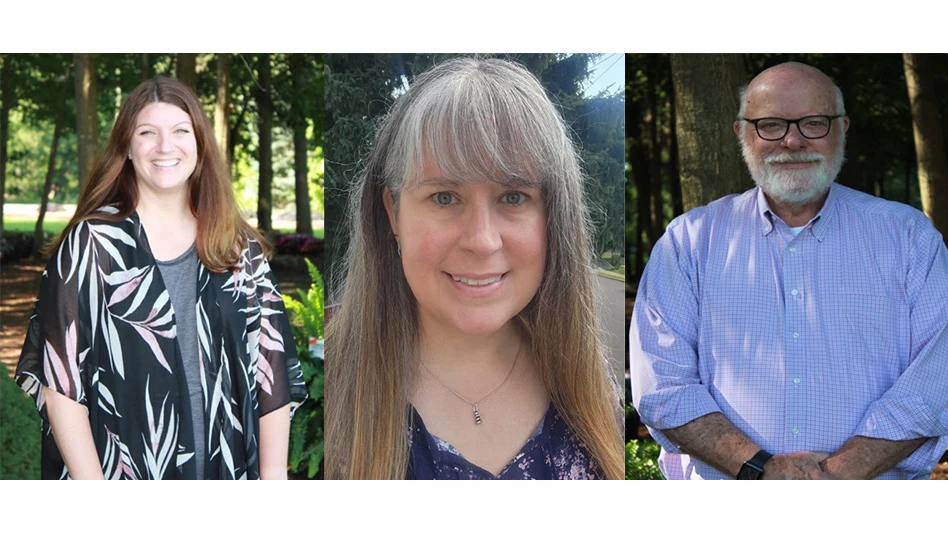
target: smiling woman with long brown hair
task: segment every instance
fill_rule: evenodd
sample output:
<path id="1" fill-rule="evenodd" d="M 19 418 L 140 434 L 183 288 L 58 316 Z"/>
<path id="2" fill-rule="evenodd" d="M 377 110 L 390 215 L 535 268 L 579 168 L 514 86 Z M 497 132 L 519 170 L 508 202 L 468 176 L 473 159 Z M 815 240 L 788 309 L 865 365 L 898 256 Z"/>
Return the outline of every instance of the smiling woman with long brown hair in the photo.
<path id="1" fill-rule="evenodd" d="M 382 125 L 352 197 L 349 213 L 351 239 L 338 309 L 329 324 L 326 337 L 327 475 L 333 478 L 434 478 L 475 479 L 508 478 L 623 478 L 623 459 L 618 398 L 602 354 L 593 296 L 590 234 L 578 157 L 562 119 L 536 78 L 520 65 L 501 60 L 453 59 L 429 69 L 398 99 Z"/>
<path id="2" fill-rule="evenodd" d="M 300 401 L 306 396 L 292 334 L 266 259 L 269 249 L 263 237 L 240 216 L 209 122 L 195 94 L 182 82 L 160 77 L 137 85 L 122 106 L 104 151 L 79 198 L 76 213 L 53 247 L 17 370 L 17 382 L 35 398 L 43 420 L 43 478 L 190 479 L 285 478 L 291 400 Z"/>

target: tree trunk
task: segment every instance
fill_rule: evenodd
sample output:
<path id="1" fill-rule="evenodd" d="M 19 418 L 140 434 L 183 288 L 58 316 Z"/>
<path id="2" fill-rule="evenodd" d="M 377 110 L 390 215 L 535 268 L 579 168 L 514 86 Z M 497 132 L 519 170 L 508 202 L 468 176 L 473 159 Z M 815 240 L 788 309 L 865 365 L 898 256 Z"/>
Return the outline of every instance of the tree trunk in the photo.
<path id="1" fill-rule="evenodd" d="M 648 161 L 648 177 L 651 181 L 649 240 L 653 245 L 664 232 L 664 215 L 662 202 L 661 149 L 658 140 L 658 116 L 657 93 L 659 89 L 657 78 L 657 55 L 648 53 L 646 61 L 646 74 L 648 82 L 646 93 L 649 119 L 648 124 L 648 142 L 649 146 Z"/>
<path id="2" fill-rule="evenodd" d="M 846 153 L 855 155 L 847 158 L 836 180 L 837 183 L 871 194 L 871 189 L 866 189 L 864 159 L 858 156 L 864 153 L 860 128 L 852 128 L 846 135 Z M 841 68 L 839 70 L 836 80 L 843 94 L 850 96 L 845 106 L 847 115 L 851 117 L 859 115 L 858 102 L 856 97 L 857 91 L 857 86 L 862 79 L 855 71 L 858 67 L 849 61 L 850 56 L 843 55 Z M 833 128 L 838 124 L 834 123 Z"/>
<path id="3" fill-rule="evenodd" d="M 141 63 L 140 61 L 141 79 L 141 83 L 151 78 L 152 74 L 150 58 L 148 53 L 144 53 L 140 55 Z"/>
<path id="4" fill-rule="evenodd" d="M 242 84 L 238 84 L 235 88 L 238 92 L 238 98 L 232 98 L 231 102 L 238 101 L 244 104 L 239 106 L 239 114 L 238 112 L 229 126 L 228 135 L 227 160 L 233 163 L 235 154 L 235 144 L 233 141 L 241 130 L 245 126 L 246 116 L 248 109 L 247 101 L 253 96 L 253 91 L 249 92 Z"/>
<path id="5" fill-rule="evenodd" d="M 0 56 L 2 63 L 2 67 L 0 67 L 0 189 L 2 189 L 4 194 L 0 199 L 0 238 L 3 234 L 3 215 L 6 192 L 6 186 L 5 182 L 6 176 L 8 134 L 10 109 L 14 104 L 14 100 L 12 90 L 12 81 L 11 79 L 13 72 L 10 55 Z"/>
<path id="6" fill-rule="evenodd" d="M 269 236 L 272 232 L 272 102 L 270 94 L 271 84 L 270 59 L 269 54 L 262 54 L 259 58 L 257 100 L 259 143 L 258 159 L 259 168 L 258 207 L 257 213 L 259 229 Z"/>
<path id="7" fill-rule="evenodd" d="M 187 85 L 196 92 L 196 83 L 197 79 L 196 72 L 196 60 L 197 54 L 179 53 L 181 54 L 177 54 L 176 71 L 176 78 Z"/>
<path id="8" fill-rule="evenodd" d="M 731 126 L 738 114 L 738 87 L 743 81 L 743 64 L 738 54 L 672 54 L 671 59 L 676 111 L 676 131 L 679 149 L 680 176 L 684 210 L 689 210 L 731 193 L 743 192 L 752 185 L 741 160 L 736 139 Z"/>
<path id="9" fill-rule="evenodd" d="M 678 151 L 679 151 L 675 123 L 676 125 L 676 105 L 673 90 L 667 91 L 669 106 L 669 157 L 668 164 L 673 213 L 673 218 L 683 214 L 683 210 L 682 193 L 679 170 Z"/>
<path id="10" fill-rule="evenodd" d="M 92 171 L 98 142 L 98 126 L 96 84 L 95 68 L 92 54 L 74 54 L 77 132 L 78 148 L 79 187 L 81 191 Z"/>
<path id="11" fill-rule="evenodd" d="M 929 65 L 930 58 L 925 54 L 903 54 L 903 64 L 907 88 L 913 119 L 913 127 L 920 191 L 923 210 L 943 236 L 948 236 L 948 169 L 937 98 L 935 91 L 933 75 Z"/>
<path id="12" fill-rule="evenodd" d="M 914 169 L 914 146 L 910 144 L 906 147 L 904 159 L 904 197 L 903 202 L 907 205 L 911 205 L 911 195 L 912 173 Z"/>
<path id="13" fill-rule="evenodd" d="M 632 234 L 635 245 L 635 256 L 633 260 L 633 268 L 629 273 L 629 279 L 632 287 L 637 287 L 645 266 L 645 255 L 654 243 L 650 242 L 645 238 L 650 224 L 650 210 L 651 182 L 648 178 L 648 160 L 645 147 L 643 125 L 644 110 L 637 101 L 626 101 L 626 125 L 632 125 L 632 130 L 628 130 L 627 141 L 627 156 L 637 197 L 633 212 L 627 215 L 633 226 Z"/>
<path id="14" fill-rule="evenodd" d="M 34 232 L 34 239 L 32 253 L 33 258 L 42 258 L 42 250 L 45 243 L 43 228 L 43 224 L 48 205 L 49 197 L 56 166 L 55 164 L 59 141 L 63 131 L 66 114 L 64 105 L 60 104 L 56 112 L 55 124 L 51 143 L 46 176 L 45 179 L 40 204 L 39 213 Z M 69 81 L 68 73 L 63 83 L 68 87 Z"/>
<path id="15" fill-rule="evenodd" d="M 299 54 L 290 54 L 290 66 L 294 96 L 291 112 L 291 123 L 293 131 L 294 147 L 295 191 L 296 221 L 296 233 L 312 234 L 307 161 L 307 145 L 305 111 L 303 104 L 303 96 L 305 92 L 306 58 Z"/>
<path id="16" fill-rule="evenodd" d="M 229 142 L 229 125 L 228 121 L 230 102 L 230 91 L 231 57 L 229 53 L 217 54 L 217 82 L 216 99 L 214 109 L 214 131 L 216 140 L 224 161 L 227 172 L 230 177 L 231 165 Z"/>

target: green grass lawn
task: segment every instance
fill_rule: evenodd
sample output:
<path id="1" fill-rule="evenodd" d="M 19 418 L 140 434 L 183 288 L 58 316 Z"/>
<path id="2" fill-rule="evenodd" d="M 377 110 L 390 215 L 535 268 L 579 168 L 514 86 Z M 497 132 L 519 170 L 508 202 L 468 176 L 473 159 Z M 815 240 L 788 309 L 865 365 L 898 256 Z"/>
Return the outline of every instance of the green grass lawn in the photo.
<path id="1" fill-rule="evenodd" d="M 31 217 L 26 218 L 14 216 L 4 216 L 3 222 L 4 232 L 23 232 L 32 233 L 35 229 L 36 219 Z M 44 231 L 53 234 L 60 234 L 65 227 L 68 221 L 64 220 L 53 220 L 45 219 L 43 226 Z"/>

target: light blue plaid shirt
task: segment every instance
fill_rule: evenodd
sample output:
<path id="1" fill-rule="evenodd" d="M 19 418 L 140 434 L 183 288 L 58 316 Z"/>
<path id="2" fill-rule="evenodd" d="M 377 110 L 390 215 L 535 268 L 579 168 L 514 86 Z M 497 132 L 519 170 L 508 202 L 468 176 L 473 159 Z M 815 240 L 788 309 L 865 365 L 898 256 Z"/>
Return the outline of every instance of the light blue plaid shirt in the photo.
<path id="1" fill-rule="evenodd" d="M 922 213 L 906 205 L 885 201 L 834 183 L 823 209 L 796 238 L 781 219 L 772 213 L 760 189 L 726 197 L 676 218 L 655 246 L 639 286 L 630 328 L 630 358 L 634 406 L 662 448 L 660 466 L 667 479 L 731 477 L 684 453 L 660 432 L 713 412 L 720 412 L 759 446 L 773 454 L 813 451 L 834 453 L 853 435 L 895 440 L 930 437 L 918 450 L 879 478 L 927 478 L 946 448 L 948 429 L 948 254 L 941 236 Z"/>

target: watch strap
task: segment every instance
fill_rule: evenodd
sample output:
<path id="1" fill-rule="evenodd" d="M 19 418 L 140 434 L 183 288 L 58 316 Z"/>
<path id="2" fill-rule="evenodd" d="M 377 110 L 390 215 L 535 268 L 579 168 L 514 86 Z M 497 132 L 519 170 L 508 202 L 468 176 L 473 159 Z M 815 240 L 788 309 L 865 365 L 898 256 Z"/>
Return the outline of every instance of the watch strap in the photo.
<path id="1" fill-rule="evenodd" d="M 764 470 L 764 464 L 773 457 L 773 455 L 761 449 L 750 459 L 743 464 L 736 478 L 739 480 L 757 480 L 763 478 Z"/>

